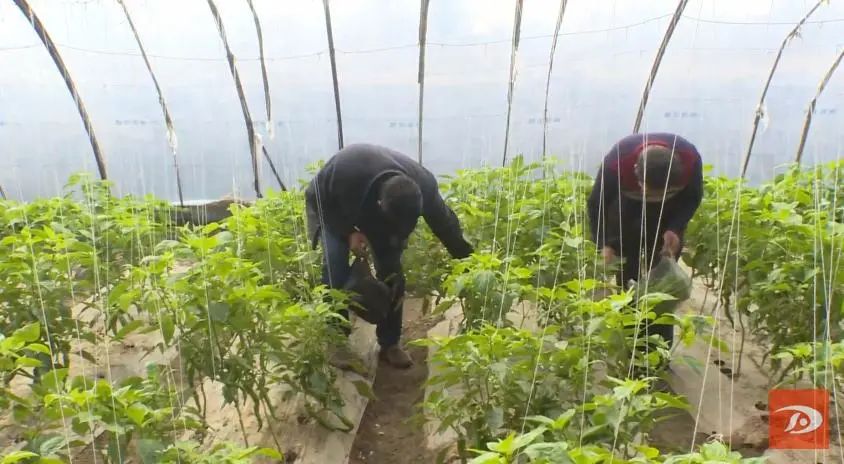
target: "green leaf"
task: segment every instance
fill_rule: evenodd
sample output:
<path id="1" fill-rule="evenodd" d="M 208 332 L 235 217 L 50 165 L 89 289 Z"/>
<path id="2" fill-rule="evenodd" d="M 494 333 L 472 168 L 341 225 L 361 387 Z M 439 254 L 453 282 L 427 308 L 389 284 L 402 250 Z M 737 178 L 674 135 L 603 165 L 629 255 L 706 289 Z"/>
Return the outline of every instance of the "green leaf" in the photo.
<path id="1" fill-rule="evenodd" d="M 497 453 L 491 452 L 486 452 L 476 457 L 469 462 L 469 464 L 504 464 L 505 462 L 503 458 Z"/>
<path id="2" fill-rule="evenodd" d="M 517 437 L 513 445 L 513 450 L 517 450 L 522 448 L 532 443 L 540 436 L 546 431 L 545 427 L 539 427 L 526 434 L 521 435 Z"/>
<path id="3" fill-rule="evenodd" d="M 256 450 L 256 454 L 258 454 L 280 461 L 284 460 L 284 457 L 282 453 L 274 449 L 270 448 L 260 448 Z"/>
<path id="4" fill-rule="evenodd" d="M 144 438 L 138 440 L 138 453 L 140 456 L 142 464 L 155 464 L 161 461 L 160 456 L 161 452 L 166 449 L 166 445 L 159 440 L 153 439 L 142 439 Z"/>
<path id="5" fill-rule="evenodd" d="M 652 394 L 656 398 L 665 402 L 668 407 L 671 407 L 685 410 L 690 408 L 690 405 L 681 397 L 661 392 L 656 392 Z"/>
<path id="6" fill-rule="evenodd" d="M 42 456 L 49 456 L 54 454 L 66 446 L 66 440 L 64 436 L 55 436 L 48 439 L 41 443 L 39 447 L 39 451 Z"/>
<path id="7" fill-rule="evenodd" d="M 121 328 L 115 335 L 115 339 L 120 340 L 124 338 L 128 335 L 135 331 L 143 325 L 145 322 L 139 319 L 136 319 L 121 327 Z"/>
<path id="8" fill-rule="evenodd" d="M 370 400 L 374 401 L 377 399 L 372 388 L 369 383 L 363 380 L 357 380 L 352 382 L 358 393 L 360 395 Z"/>
<path id="9" fill-rule="evenodd" d="M 161 316 L 161 324 L 162 336 L 166 344 L 168 345 L 172 342 L 175 331 L 175 325 L 173 317 L 169 313 Z"/>
<path id="10" fill-rule="evenodd" d="M 15 331 L 13 336 L 21 338 L 25 342 L 29 343 L 38 341 L 40 338 L 40 323 L 36 322 L 28 325 L 22 328 Z"/>
<path id="11" fill-rule="evenodd" d="M 52 370 L 44 374 L 41 378 L 40 384 L 47 388 L 50 391 L 55 392 L 60 390 L 63 388 L 64 382 L 68 374 L 68 368 L 63 368 Z"/>
<path id="12" fill-rule="evenodd" d="M 20 357 L 15 360 L 15 365 L 20 368 L 36 368 L 42 366 L 42 362 L 37 359 L 26 357 Z"/>
<path id="13" fill-rule="evenodd" d="M 147 414 L 149 410 L 148 407 L 140 403 L 136 403 L 129 406 L 126 410 L 126 414 L 129 419 L 133 421 L 136 425 L 141 426 L 143 425 Z"/>
<path id="14" fill-rule="evenodd" d="M 2 461 L 0 463 L 5 464 L 14 464 L 29 458 L 38 457 L 38 454 L 28 451 L 15 451 L 3 457 Z"/>
<path id="15" fill-rule="evenodd" d="M 230 313 L 230 307 L 227 303 L 223 302 L 213 302 L 208 305 L 208 310 L 210 319 L 215 322 L 224 322 L 227 320 Z"/>
<path id="16" fill-rule="evenodd" d="M 30 343 L 24 348 L 27 350 L 48 355 L 52 354 L 51 350 L 47 346 L 40 343 Z"/>
<path id="17" fill-rule="evenodd" d="M 66 462 L 61 459 L 52 457 L 41 457 L 37 462 L 37 464 L 66 464 Z"/>

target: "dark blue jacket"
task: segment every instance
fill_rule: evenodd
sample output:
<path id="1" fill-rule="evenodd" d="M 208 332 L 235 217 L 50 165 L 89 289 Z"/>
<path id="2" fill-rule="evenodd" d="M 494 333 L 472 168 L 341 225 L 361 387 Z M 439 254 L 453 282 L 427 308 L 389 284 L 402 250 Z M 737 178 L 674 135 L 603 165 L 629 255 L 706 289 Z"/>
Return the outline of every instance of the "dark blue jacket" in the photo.
<path id="1" fill-rule="evenodd" d="M 458 219 L 441 197 L 435 176 L 420 164 L 406 155 L 381 146 L 366 144 L 353 144 L 342 149 L 332 157 L 311 181 L 305 192 L 307 205 L 310 211 L 316 213 L 315 220 L 320 218 L 328 231 L 341 238 L 346 238 L 358 228 L 370 241 L 387 242 L 394 246 L 405 243 L 416 223 L 395 227 L 379 219 L 381 213 L 376 200 L 379 185 L 391 176 L 402 174 L 414 180 L 421 190 L 423 202 L 422 216 L 434 234 L 443 244 L 453 257 L 462 258 L 472 253 L 472 246 L 464 239 Z M 308 222 L 310 238 L 315 244 L 318 224 L 313 219 Z"/>

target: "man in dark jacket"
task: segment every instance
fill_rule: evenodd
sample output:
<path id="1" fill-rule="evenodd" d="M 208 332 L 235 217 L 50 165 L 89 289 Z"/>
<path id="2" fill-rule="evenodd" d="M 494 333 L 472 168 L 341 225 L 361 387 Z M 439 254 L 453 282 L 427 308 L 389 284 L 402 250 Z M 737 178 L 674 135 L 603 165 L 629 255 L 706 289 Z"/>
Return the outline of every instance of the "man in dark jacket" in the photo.
<path id="1" fill-rule="evenodd" d="M 605 262 L 609 263 L 618 255 L 626 260 L 616 279 L 618 285 L 623 286 L 629 280 L 639 280 L 641 258 L 645 259 L 645 267 L 650 270 L 661 259 L 654 254 L 659 249 L 660 255 L 679 260 L 685 229 L 701 204 L 703 191 L 702 160 L 695 146 L 681 136 L 667 133 L 630 134 L 616 143 L 605 157 L 588 200 L 588 209 L 592 238 L 602 251 Z M 673 325 L 654 325 L 651 329 L 660 335 L 671 345 L 673 341 Z"/>
<path id="2" fill-rule="evenodd" d="M 396 367 L 405 368 L 411 366 L 411 359 L 399 344 L 402 326 L 402 306 L 405 289 L 405 282 L 401 264 L 401 256 L 421 215 L 434 234 L 444 245 L 452 257 L 465 258 L 473 252 L 472 246 L 464 239 L 458 219 L 441 197 L 435 176 L 409 157 L 384 147 L 366 144 L 354 144 L 346 147 L 334 155 L 317 174 L 306 189 L 309 238 L 315 248 L 317 240 L 322 240 L 324 260 L 322 282 L 332 288 L 342 288 L 350 276 L 349 251 L 361 256 L 368 246 L 374 259 L 377 278 L 387 283 L 393 290 L 393 310 L 386 319 L 377 325 L 376 333 L 381 350 L 381 358 Z M 335 359 L 335 365 L 345 365 L 344 359 Z"/>

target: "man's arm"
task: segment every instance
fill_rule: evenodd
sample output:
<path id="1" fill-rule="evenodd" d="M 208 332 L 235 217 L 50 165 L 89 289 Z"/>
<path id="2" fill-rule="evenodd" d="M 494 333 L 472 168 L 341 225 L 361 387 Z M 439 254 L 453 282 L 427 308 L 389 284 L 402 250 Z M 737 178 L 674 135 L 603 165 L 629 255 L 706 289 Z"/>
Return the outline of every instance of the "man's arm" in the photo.
<path id="1" fill-rule="evenodd" d="M 702 201 L 703 195 L 703 185 L 702 162 L 699 158 L 695 165 L 689 184 L 671 200 L 677 206 L 672 209 L 670 216 L 666 217 L 666 229 L 674 232 L 678 234 L 684 230 L 695 214 Z"/>
<path id="2" fill-rule="evenodd" d="M 451 256 L 459 259 L 467 257 L 474 252 L 472 245 L 464 239 L 459 220 L 454 212 L 445 202 L 435 186 L 433 193 L 428 195 L 424 201 L 424 210 L 423 215 L 426 222 L 435 236 L 441 241 Z"/>
<path id="3" fill-rule="evenodd" d="M 605 163 L 601 164 L 587 202 L 588 213 L 590 224 L 591 237 L 599 249 L 608 246 L 618 252 L 620 248 L 618 234 L 613 227 L 608 227 L 607 220 L 610 215 L 607 210 L 609 205 L 615 204 L 618 200 L 619 189 L 618 184 L 618 177 Z"/>

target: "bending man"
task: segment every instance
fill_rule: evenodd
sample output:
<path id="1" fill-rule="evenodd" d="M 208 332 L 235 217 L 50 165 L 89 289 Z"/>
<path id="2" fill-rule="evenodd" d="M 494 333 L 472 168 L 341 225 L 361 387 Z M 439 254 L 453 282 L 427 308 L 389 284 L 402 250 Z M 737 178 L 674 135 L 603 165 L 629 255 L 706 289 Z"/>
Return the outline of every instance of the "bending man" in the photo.
<path id="1" fill-rule="evenodd" d="M 421 215 L 434 233 L 444 245 L 452 257 L 463 258 L 473 253 L 473 248 L 464 238 L 457 217 L 440 196 L 436 179 L 433 174 L 409 157 L 384 147 L 366 144 L 354 144 L 346 147 L 334 155 L 317 174 L 306 190 L 309 236 L 315 248 L 318 238 L 323 242 L 323 267 L 322 282 L 332 288 L 342 288 L 350 276 L 349 251 L 361 256 L 368 246 L 374 259 L 377 278 L 391 286 L 394 298 L 391 306 L 395 308 L 385 320 L 377 325 L 376 331 L 381 358 L 397 368 L 408 368 L 413 362 L 399 344 L 402 326 L 402 307 L 405 289 L 405 282 L 401 264 L 401 256 Z M 345 367 L 346 363 L 343 357 L 350 353 L 338 353 L 333 361 L 336 366 Z"/>
<path id="2" fill-rule="evenodd" d="M 702 201 L 703 189 L 702 160 L 695 146 L 681 136 L 668 133 L 632 134 L 617 142 L 605 157 L 588 200 L 588 209 L 592 238 L 601 250 L 606 263 L 621 255 L 626 261 L 616 277 L 617 284 L 623 287 L 628 280 L 639 280 L 642 258 L 648 271 L 661 259 L 654 254 L 658 249 L 660 254 L 678 260 L 682 250 L 684 231 Z M 651 328 L 666 340 L 670 346 L 673 341 L 673 326 L 656 325 Z"/>

